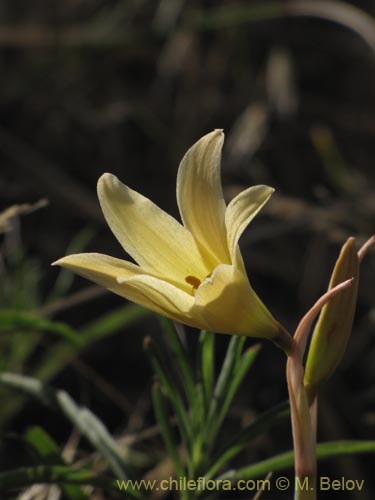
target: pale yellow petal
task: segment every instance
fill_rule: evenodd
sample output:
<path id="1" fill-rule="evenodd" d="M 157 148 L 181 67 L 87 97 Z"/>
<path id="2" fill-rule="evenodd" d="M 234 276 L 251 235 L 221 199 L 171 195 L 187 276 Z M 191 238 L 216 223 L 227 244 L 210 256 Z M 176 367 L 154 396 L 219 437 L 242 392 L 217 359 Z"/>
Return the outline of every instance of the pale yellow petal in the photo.
<path id="1" fill-rule="evenodd" d="M 195 298 L 195 305 L 193 311 L 197 316 L 201 316 L 206 323 L 206 328 L 217 333 L 227 333 L 270 338 L 277 336 L 279 332 L 278 324 L 252 289 L 245 275 L 234 266 L 222 264 L 216 268 L 211 277 L 207 278 L 197 290 Z"/>
<path id="2" fill-rule="evenodd" d="M 148 304 L 147 307 L 163 315 L 180 322 L 191 326 L 200 327 L 201 323 L 201 319 L 198 315 L 192 316 L 191 311 L 194 304 L 194 297 L 191 295 L 169 283 L 153 277 L 145 275 L 140 275 L 129 279 L 124 280 L 122 283 L 124 287 L 128 288 L 133 292 L 138 294 L 143 297 Z"/>
<path id="3" fill-rule="evenodd" d="M 67 268 L 84 277 L 131 301 L 160 314 L 181 322 L 195 325 L 190 316 L 190 310 L 194 301 L 192 296 L 170 284 L 147 274 L 139 267 L 129 262 L 96 253 L 70 255 L 61 259 L 53 264 Z"/>
<path id="4" fill-rule="evenodd" d="M 270 187 L 262 185 L 251 187 L 241 192 L 230 202 L 226 210 L 225 217 L 225 222 L 227 230 L 228 241 L 228 245 L 232 260 L 232 262 L 239 262 L 239 254 L 237 244 L 241 235 L 247 226 L 257 214 L 268 200 L 274 191 L 274 189 Z"/>
<path id="5" fill-rule="evenodd" d="M 105 255 L 97 253 L 84 253 L 65 256 L 52 264 L 57 265 L 73 271 L 77 274 L 94 282 L 122 296 L 122 287 L 119 285 L 118 280 L 126 279 L 137 275 L 147 274 L 138 266 L 130 262 Z"/>
<path id="6" fill-rule="evenodd" d="M 209 268 L 204 262 L 195 242 L 191 234 L 176 220 L 148 199 L 120 182 L 116 177 L 110 174 L 104 174 L 98 181 L 98 194 L 103 212 L 108 224 L 122 246 L 135 260 L 142 268 L 162 279 L 187 287 L 186 276 L 196 276 L 200 279 L 208 274 Z"/>
<path id="7" fill-rule="evenodd" d="M 228 251 L 225 224 L 225 204 L 221 185 L 220 172 L 221 153 L 224 137 L 223 131 L 215 130 L 202 138 L 190 148 L 182 160 L 178 171 L 177 182 L 177 201 L 184 225 L 211 256 L 214 265 L 221 263 L 230 263 L 230 257 Z"/>

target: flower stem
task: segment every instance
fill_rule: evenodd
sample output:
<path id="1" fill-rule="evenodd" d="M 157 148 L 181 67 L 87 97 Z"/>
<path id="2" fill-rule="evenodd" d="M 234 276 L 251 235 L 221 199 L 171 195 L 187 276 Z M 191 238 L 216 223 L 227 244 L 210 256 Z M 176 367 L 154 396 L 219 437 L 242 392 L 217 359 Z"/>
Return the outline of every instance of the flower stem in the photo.
<path id="1" fill-rule="evenodd" d="M 288 331 L 279 323 L 278 325 L 279 327 L 279 331 L 277 335 L 273 338 L 271 339 L 274 344 L 282 350 L 283 350 L 288 357 L 289 354 L 291 349 L 292 343 L 292 338 Z"/>

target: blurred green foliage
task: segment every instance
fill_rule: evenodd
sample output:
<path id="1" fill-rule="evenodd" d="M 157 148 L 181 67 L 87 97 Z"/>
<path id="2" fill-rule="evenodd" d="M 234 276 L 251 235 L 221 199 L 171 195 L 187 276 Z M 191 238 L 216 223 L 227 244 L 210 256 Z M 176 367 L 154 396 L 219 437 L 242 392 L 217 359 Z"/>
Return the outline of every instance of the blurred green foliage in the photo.
<path id="1" fill-rule="evenodd" d="M 11 499 L 15 491 L 42 482 L 59 484 L 65 498 L 89 498 L 93 491 L 104 498 L 118 494 L 105 453 L 115 449 L 131 452 L 125 462 L 133 478 L 173 471 L 167 450 L 177 466 L 184 445 L 189 453 L 191 475 L 203 469 L 209 477 L 221 477 L 229 466 L 237 476 L 256 477 L 291 466 L 290 433 L 285 421 L 289 409 L 284 405 L 283 360 L 269 348 L 259 351 L 257 365 L 246 375 L 257 350 L 252 346 L 228 345 L 225 337 L 216 339 L 208 333 L 188 336 L 181 346 L 170 325 L 164 324 L 164 340 L 149 313 L 134 305 L 125 304 L 95 287 L 87 287 L 70 273 L 49 268 L 50 263 L 63 255 L 88 249 L 115 255 L 119 251 L 103 221 L 95 195 L 95 181 L 104 170 L 110 171 L 169 210 L 175 213 L 174 182 L 180 156 L 197 138 L 214 128 L 224 127 L 227 137 L 222 164 L 226 200 L 253 183 L 274 185 L 278 193 L 240 245 L 246 264 L 266 304 L 292 330 L 301 314 L 327 286 L 330 268 L 338 249 L 350 234 L 364 241 L 374 228 L 373 180 L 374 126 L 372 1 L 351 2 L 225 2 L 170 0 L 142 0 L 43 2 L 2 1 L 0 7 L 0 71 L 3 76 L 0 94 L 0 232 L 0 292 L 0 372 L 22 377 L 0 387 L 0 485 Z M 373 416 L 369 383 L 373 376 L 373 346 L 371 338 L 373 298 L 371 257 L 364 263 L 354 332 L 344 363 L 322 397 L 320 431 L 322 440 L 336 440 L 347 434 L 363 440 L 372 436 Z M 373 451 L 371 442 L 337 442 L 320 444 L 320 457 L 336 456 L 333 467 L 322 470 L 352 477 L 371 477 L 368 463 L 352 456 L 341 461 L 340 455 Z M 150 371 L 140 351 L 141 337 L 151 334 L 155 351 L 153 363 L 157 378 L 153 391 L 158 427 L 151 409 Z M 71 413 L 32 401 L 38 393 L 56 394 L 55 384 L 63 386 Z M 67 446 L 77 434 L 82 410 L 107 444 L 90 439 Z M 50 206 L 31 214 L 24 204 L 47 196 Z M 13 215 L 5 224 L 4 211 L 14 206 Z M 34 494 L 47 499 L 49 486 Z M 68 461 L 64 457 L 63 447 L 72 451 Z M 229 376 L 236 365 L 236 377 Z"/>

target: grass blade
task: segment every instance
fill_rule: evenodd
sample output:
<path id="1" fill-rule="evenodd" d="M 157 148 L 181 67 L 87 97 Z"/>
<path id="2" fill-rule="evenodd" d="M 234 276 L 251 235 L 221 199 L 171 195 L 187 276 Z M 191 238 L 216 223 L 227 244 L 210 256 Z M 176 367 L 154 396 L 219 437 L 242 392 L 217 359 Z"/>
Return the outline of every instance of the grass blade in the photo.
<path id="1" fill-rule="evenodd" d="M 97 450 L 106 458 L 117 478 L 122 479 L 127 479 L 127 466 L 120 454 L 117 445 L 103 423 L 87 408 L 78 406 L 66 391 L 61 390 L 55 391 L 50 387 L 36 379 L 29 377 L 5 373 L 7 374 L 0 374 L 0 382 L 8 386 L 22 391 L 36 398 L 45 405 L 59 408 L 86 438 L 92 445 Z"/>
<path id="2" fill-rule="evenodd" d="M 188 400 L 190 404 L 194 401 L 195 395 L 195 391 L 194 378 L 187 358 L 187 354 L 176 329 L 172 321 L 161 317 L 160 320 L 165 334 L 167 338 L 168 344 L 171 348 L 174 362 L 178 367 L 181 373 L 183 386 Z"/>
<path id="3" fill-rule="evenodd" d="M 227 388 L 225 392 L 223 401 L 218 410 L 218 415 L 215 421 L 215 426 L 217 431 L 221 427 L 222 423 L 226 416 L 232 401 L 241 383 L 251 367 L 256 358 L 258 352 L 260 348 L 260 345 L 255 345 L 247 350 L 236 364 L 233 369 L 232 377 L 230 379 Z"/>
<path id="4" fill-rule="evenodd" d="M 44 466 L 23 467 L 0 473 L 0 493 L 11 491 L 42 483 L 50 484 L 54 483 L 68 485 L 92 485 L 100 487 L 105 491 L 118 493 L 119 489 L 117 481 L 107 477 L 99 476 L 91 470 L 86 468 L 74 469 L 72 467 L 60 465 Z M 125 490 L 128 497 L 140 500 L 143 498 L 139 491 L 134 491 L 129 487 Z"/>
<path id="5" fill-rule="evenodd" d="M 56 398 L 62 411 L 77 428 L 86 438 L 96 450 L 100 451 L 103 456 L 107 459 L 113 472 L 117 478 L 126 480 L 128 478 L 127 467 L 119 451 L 116 443 L 101 420 L 92 413 L 88 408 L 78 406 L 66 391 L 56 391 Z"/>
<path id="6" fill-rule="evenodd" d="M 215 348 L 215 334 L 202 330 L 199 339 L 199 352 L 198 356 L 199 364 L 199 370 L 202 379 L 204 399 L 204 406 L 207 413 L 212 398 L 215 373 L 215 364 L 214 360 Z"/>
<path id="7" fill-rule="evenodd" d="M 293 451 L 289 451 L 275 456 L 271 458 L 243 468 L 223 474 L 220 478 L 226 477 L 233 480 L 244 479 L 253 479 L 258 477 L 262 477 L 271 471 L 275 472 L 292 468 L 294 464 L 294 455 Z M 342 456 L 350 456 L 356 454 L 360 454 L 375 453 L 375 441 L 335 441 L 317 444 L 317 456 L 318 460 L 326 460 Z"/>
<path id="8" fill-rule="evenodd" d="M 210 404 L 205 433 L 207 446 L 209 447 L 215 437 L 218 427 L 216 423 L 218 414 L 220 413 L 227 396 L 227 392 L 231 382 L 238 357 L 242 349 L 245 339 L 244 337 L 232 336 L 230 340 L 224 361 L 214 390 L 213 397 Z"/>
<path id="9" fill-rule="evenodd" d="M 258 416 L 255 421 L 242 430 L 218 453 L 206 475 L 206 477 L 210 479 L 216 475 L 225 464 L 247 447 L 250 441 L 261 434 L 266 432 L 290 416 L 289 402 L 285 402 L 280 404 Z"/>
<path id="10" fill-rule="evenodd" d="M 179 455 L 178 449 L 178 445 L 176 444 L 167 414 L 160 385 L 155 383 L 152 389 L 152 397 L 155 414 L 168 454 L 173 462 L 174 463 L 176 475 L 185 478 L 186 474 Z"/>
<path id="11" fill-rule="evenodd" d="M 56 402 L 54 393 L 51 388 L 44 384 L 40 381 L 31 377 L 23 376 L 17 374 L 9 373 L 0 373 L 0 383 L 10 388 L 22 391 L 22 392 L 35 398 L 40 401 L 43 405 L 51 407 L 56 407 Z"/>
<path id="12" fill-rule="evenodd" d="M 25 438 L 28 444 L 30 444 L 44 465 L 66 465 L 64 460 L 60 453 L 60 449 L 56 442 L 40 427 L 31 427 L 26 433 Z M 86 494 L 81 489 L 79 485 L 59 484 L 63 497 L 67 500 L 87 500 L 88 498 Z"/>
<path id="13" fill-rule="evenodd" d="M 79 334 L 67 325 L 60 322 L 56 322 L 44 319 L 27 312 L 19 311 L 4 311 L 0 311 L 0 333 L 6 333 L 23 330 L 30 331 L 37 331 L 55 334 L 61 337 L 65 340 L 74 345 L 79 346 L 82 342 Z"/>
<path id="14" fill-rule="evenodd" d="M 120 331 L 130 327 L 129 326 L 151 313 L 145 309 L 135 305 L 126 305 L 111 311 L 82 328 L 79 332 L 81 342 L 79 351 L 73 350 L 72 347 L 64 342 L 59 343 L 48 350 L 40 361 L 39 366 L 33 374 L 37 378 L 46 381 L 58 374 L 71 360 L 79 352 L 93 343 L 116 334 Z"/>
<path id="15" fill-rule="evenodd" d="M 187 448 L 191 451 L 193 439 L 190 423 L 181 397 L 176 388 L 174 383 L 169 374 L 165 369 L 165 364 L 161 358 L 160 354 L 149 337 L 144 338 L 144 347 L 145 351 L 149 357 L 152 367 L 160 382 L 162 389 L 168 397 L 175 412 L 181 436 Z"/>
<path id="16" fill-rule="evenodd" d="M 92 470 L 86 469 L 73 469 L 72 467 L 64 465 L 55 465 L 53 466 L 43 465 L 32 467 L 22 467 L 4 472 L 0 473 L 0 491 L 4 491 L 22 488 L 34 484 L 42 483 L 73 484 L 92 484 L 92 482 L 97 480 L 97 476 Z M 112 481 L 107 480 L 103 482 L 107 487 Z"/>

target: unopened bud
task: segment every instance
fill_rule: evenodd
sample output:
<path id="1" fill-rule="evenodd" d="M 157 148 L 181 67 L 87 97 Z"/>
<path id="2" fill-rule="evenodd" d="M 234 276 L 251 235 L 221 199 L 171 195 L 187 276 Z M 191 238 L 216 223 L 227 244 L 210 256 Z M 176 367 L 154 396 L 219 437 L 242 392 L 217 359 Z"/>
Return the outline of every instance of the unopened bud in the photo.
<path id="1" fill-rule="evenodd" d="M 359 259 L 354 238 L 349 238 L 343 246 L 333 271 L 328 290 L 350 278 L 354 278 L 352 285 L 338 294 L 325 305 L 321 312 L 313 333 L 306 363 L 304 382 L 311 403 L 315 397 L 318 387 L 332 375 L 340 361 L 345 351 L 352 328 L 355 312 L 357 298 L 359 277 Z"/>

